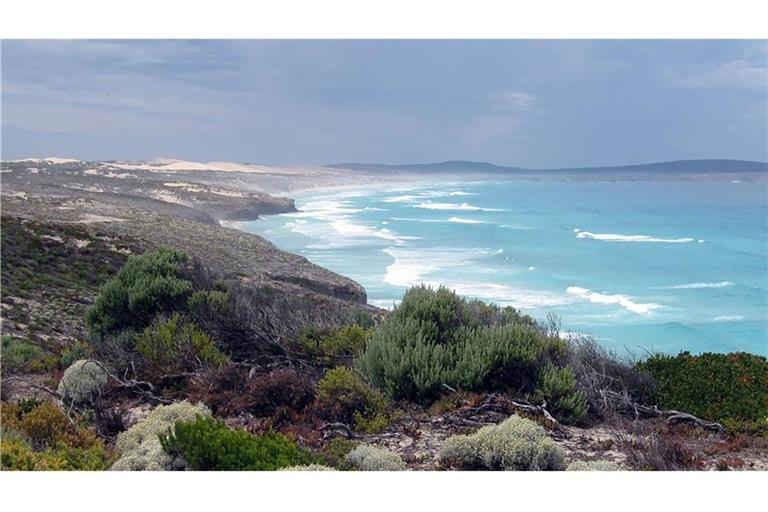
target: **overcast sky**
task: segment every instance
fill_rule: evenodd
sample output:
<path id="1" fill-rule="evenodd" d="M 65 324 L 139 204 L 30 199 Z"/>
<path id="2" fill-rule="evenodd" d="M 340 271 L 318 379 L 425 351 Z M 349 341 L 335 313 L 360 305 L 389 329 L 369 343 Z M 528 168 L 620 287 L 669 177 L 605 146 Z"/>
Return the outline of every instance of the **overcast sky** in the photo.
<path id="1" fill-rule="evenodd" d="M 531 167 L 605 165 L 691 158 L 728 158 L 768 160 L 768 41 L 186 41 L 3 41 L 2 46 L 2 159 L 55 156 L 89 159 L 150 159 L 161 156 L 201 161 L 219 160 L 273 164 L 356 162 L 407 163 L 462 159 Z"/>

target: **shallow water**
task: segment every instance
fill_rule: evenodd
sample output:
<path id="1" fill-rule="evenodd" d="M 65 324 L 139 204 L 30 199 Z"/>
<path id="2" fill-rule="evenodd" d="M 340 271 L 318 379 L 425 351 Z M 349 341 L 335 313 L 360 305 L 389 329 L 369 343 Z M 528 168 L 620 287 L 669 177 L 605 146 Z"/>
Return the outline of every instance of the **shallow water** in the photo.
<path id="1" fill-rule="evenodd" d="M 487 181 L 348 190 L 296 197 L 299 213 L 275 216 L 238 225 L 242 229 L 265 236 L 282 249 L 302 254 L 315 263 L 355 279 L 366 288 L 370 302 L 386 308 L 399 299 L 407 287 L 417 283 L 444 284 L 464 295 L 516 307 L 540 319 L 553 312 L 561 317 L 563 330 L 592 334 L 605 345 L 633 351 L 747 351 L 768 355 L 768 191 L 766 182 L 706 181 L 660 182 Z"/>

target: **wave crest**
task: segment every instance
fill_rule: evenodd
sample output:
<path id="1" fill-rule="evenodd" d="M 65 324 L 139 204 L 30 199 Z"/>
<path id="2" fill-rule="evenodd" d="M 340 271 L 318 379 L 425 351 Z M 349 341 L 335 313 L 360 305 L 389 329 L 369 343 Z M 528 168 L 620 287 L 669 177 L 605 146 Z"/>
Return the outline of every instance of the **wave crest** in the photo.
<path id="1" fill-rule="evenodd" d="M 657 243 L 689 243 L 695 240 L 692 238 L 662 238 L 645 235 L 627 235 L 608 233 L 594 233 L 587 231 L 583 231 L 578 229 L 574 229 L 577 238 L 588 238 L 611 242 L 634 242 Z"/>

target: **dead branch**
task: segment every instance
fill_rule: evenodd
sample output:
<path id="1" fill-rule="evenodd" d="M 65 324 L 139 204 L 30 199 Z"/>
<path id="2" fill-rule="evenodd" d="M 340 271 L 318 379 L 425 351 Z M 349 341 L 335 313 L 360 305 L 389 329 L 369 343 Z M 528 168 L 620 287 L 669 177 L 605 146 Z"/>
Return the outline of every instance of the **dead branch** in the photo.
<path id="1" fill-rule="evenodd" d="M 672 410 L 661 410 L 655 406 L 651 407 L 626 400 L 626 397 L 619 397 L 620 410 L 626 413 L 631 413 L 637 418 L 656 418 L 661 417 L 666 419 L 667 424 L 674 425 L 683 424 L 696 426 L 708 431 L 720 433 L 724 433 L 726 430 L 722 424 L 702 419 L 688 413 Z M 609 396 L 614 392 L 606 391 L 605 393 Z"/>
<path id="2" fill-rule="evenodd" d="M 319 430 L 323 432 L 325 437 L 331 437 L 337 434 L 341 434 L 350 439 L 358 439 L 362 437 L 357 434 L 347 425 L 343 423 L 337 422 L 332 423 L 326 423 L 319 427 Z"/>

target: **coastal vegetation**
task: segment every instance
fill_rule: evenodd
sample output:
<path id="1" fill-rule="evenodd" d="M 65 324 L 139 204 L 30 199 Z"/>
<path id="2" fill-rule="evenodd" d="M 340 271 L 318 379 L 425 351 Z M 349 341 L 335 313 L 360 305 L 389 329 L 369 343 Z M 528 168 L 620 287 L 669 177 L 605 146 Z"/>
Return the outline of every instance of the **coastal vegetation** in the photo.
<path id="1" fill-rule="evenodd" d="M 49 397 L 2 402 L 2 468 L 26 470 L 392 470 L 414 469 L 547 470 L 700 469 L 706 463 L 688 444 L 705 441 L 718 469 L 741 468 L 745 463 L 731 452 L 751 449 L 768 430 L 768 361 L 752 354 L 653 355 L 639 362 L 619 357 L 587 338 L 563 339 L 556 318 L 538 321 L 513 309 L 462 298 L 448 288 L 413 287 L 393 310 L 385 314 L 361 312 L 329 325 L 308 322 L 292 335 L 264 336 L 262 315 L 273 315 L 274 291 L 242 288 L 240 280 L 213 270 L 182 250 L 161 248 L 128 257 L 102 282 L 89 307 L 82 311 L 83 337 L 56 350 L 32 338 L 3 336 L 3 372 Z M 616 429 L 616 436 L 587 461 L 575 457 L 564 442 L 572 425 L 586 431 L 595 426 Z M 415 454 L 403 448 L 424 442 L 430 449 Z M 612 450 L 622 453 L 621 462 L 598 458 Z"/>

